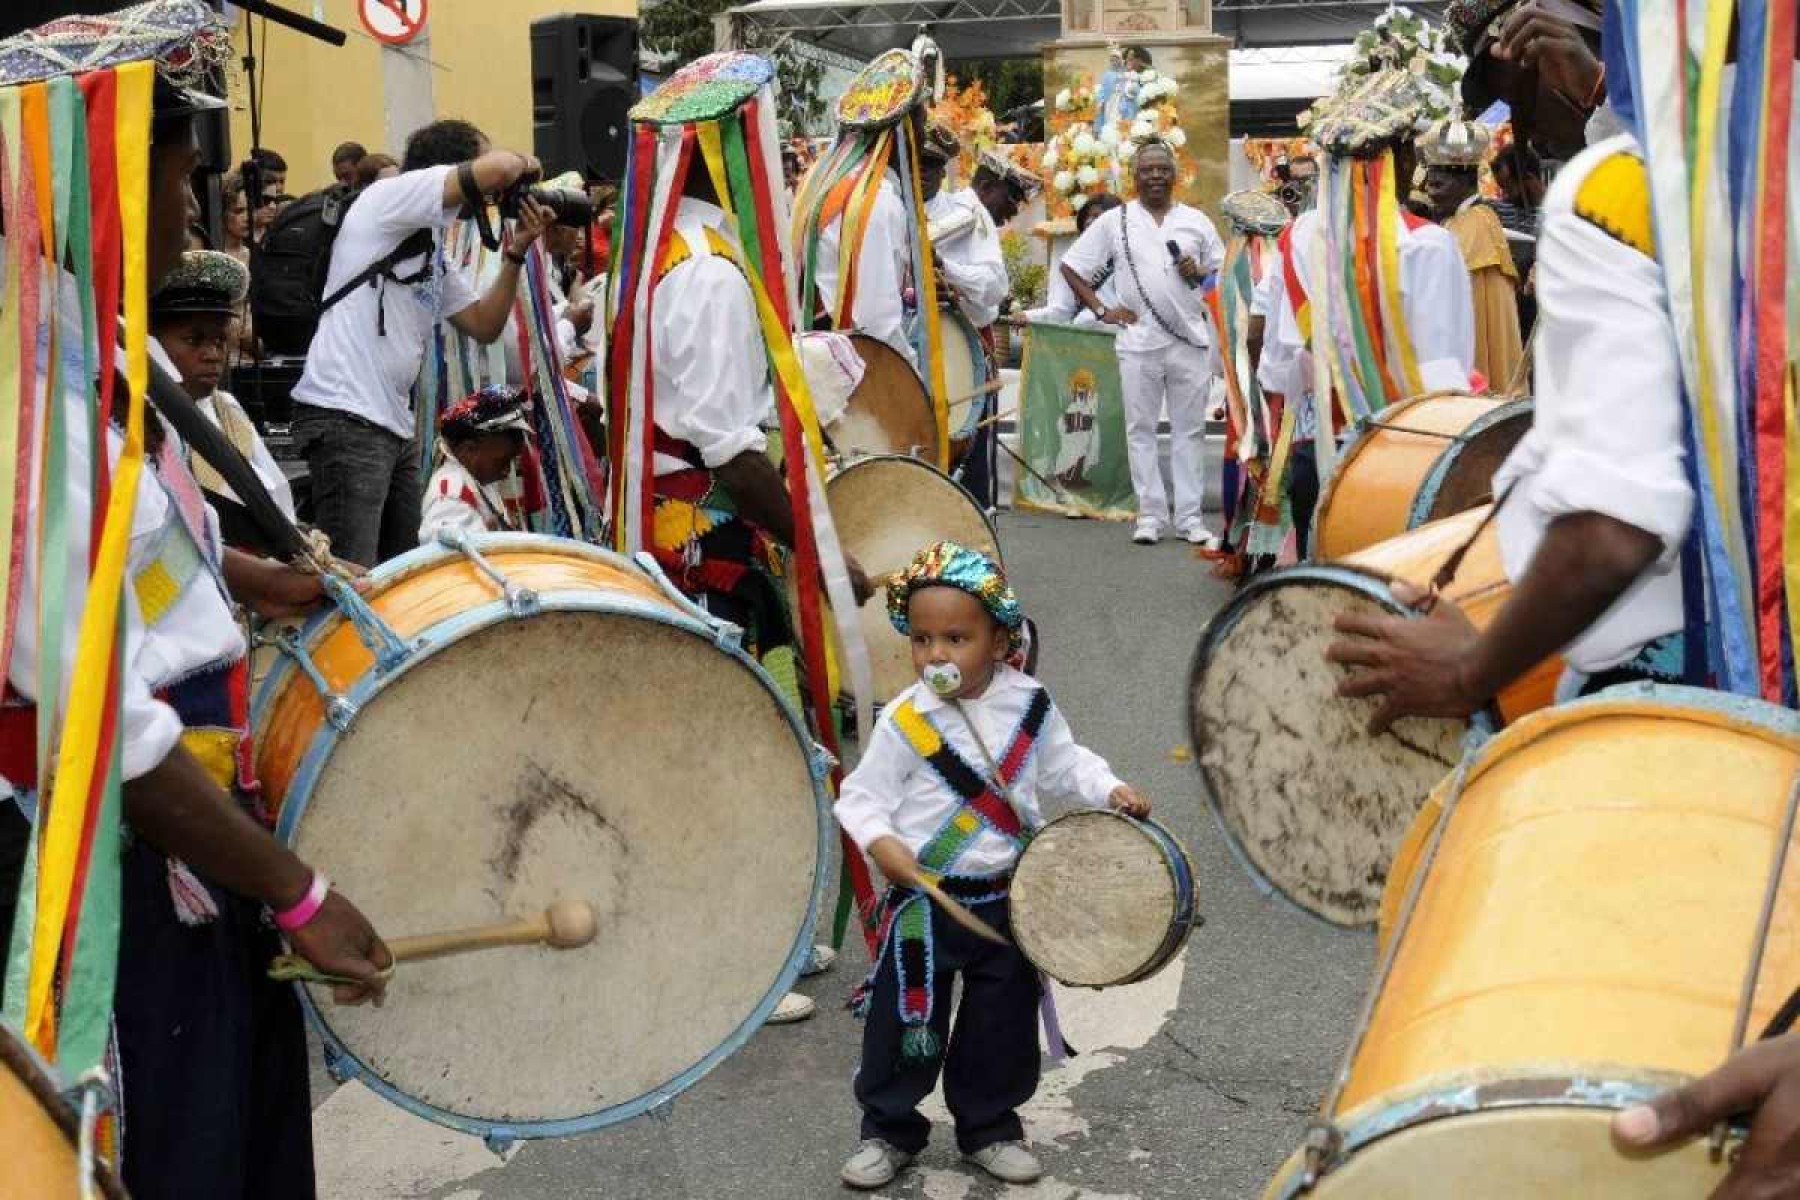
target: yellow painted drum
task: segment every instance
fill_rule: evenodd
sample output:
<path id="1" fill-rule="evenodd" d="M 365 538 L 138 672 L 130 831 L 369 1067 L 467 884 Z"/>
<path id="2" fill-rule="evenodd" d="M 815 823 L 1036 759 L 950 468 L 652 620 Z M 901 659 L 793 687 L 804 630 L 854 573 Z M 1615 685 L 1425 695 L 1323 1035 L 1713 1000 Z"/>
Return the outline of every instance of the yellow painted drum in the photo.
<path id="1" fill-rule="evenodd" d="M 76 1200 L 85 1195 L 78 1152 L 79 1116 L 60 1092 L 51 1070 L 27 1043 L 6 1026 L 0 1024 L 0 1200 Z M 112 1200 L 124 1200 L 124 1190 L 110 1171 L 99 1165 L 93 1183 L 98 1193 Z"/>
<path id="2" fill-rule="evenodd" d="M 1305 564 L 1257 576 L 1204 630 L 1190 676 L 1189 729 L 1203 788 L 1233 848 L 1262 885 L 1332 923 L 1353 926 L 1375 921 L 1389 860 L 1430 791 L 1457 761 L 1469 721 L 1408 718 L 1377 739 L 1366 732 L 1377 702 L 1336 696 L 1343 669 L 1325 660 L 1335 618 L 1346 613 L 1402 613 L 1388 587 L 1397 578 L 1425 587 L 1445 560 L 1469 540 L 1488 512 L 1486 507 L 1420 527 L 1336 563 Z M 1477 536 L 1445 595 L 1460 604 L 1479 628 L 1489 624 L 1510 593 L 1492 523 Z M 1507 721 L 1551 703 L 1562 664 L 1549 659 L 1501 695 L 1498 711 Z"/>
<path id="3" fill-rule="evenodd" d="M 301 993 L 340 1067 L 412 1112 L 499 1141 L 584 1132 L 659 1108 L 744 1044 L 791 984 L 810 948 L 831 832 L 819 754 L 766 675 L 738 649 L 734 632 L 691 607 L 653 568 L 576 542 L 526 535 L 488 535 L 421 548 L 376 570 L 362 606 L 343 601 L 292 639 L 257 697 L 258 767 L 284 839 L 344 890 L 389 937 L 465 928 L 539 914 L 557 898 L 585 899 L 599 917 L 598 937 L 576 950 L 521 945 L 403 965 L 395 975 L 384 1007 L 334 1008 L 326 988 Z"/>
<path id="4" fill-rule="evenodd" d="M 1441 391 L 1405 400 L 1388 407 L 1366 424 L 1346 446 L 1331 477 L 1326 481 L 1317 506 L 1313 557 L 1318 560 L 1336 560 L 1426 523 L 1459 513 L 1492 501 L 1492 476 L 1531 425 L 1532 402 Z"/>
<path id="5" fill-rule="evenodd" d="M 1800 715 L 1766 704 L 1693 689 L 1634 685 L 1534 715 L 1501 733 L 1476 753 L 1452 808 L 1447 780 L 1421 815 L 1389 880 L 1385 911 L 1390 932 L 1433 835 L 1442 832 L 1385 983 L 1381 986 L 1331 1119 L 1343 1134 L 1342 1151 L 1312 1193 L 1324 1200 L 1405 1200 L 1416 1197 L 1501 1200 L 1540 1196 L 1665 1200 L 1706 1196 L 1724 1174 L 1699 1144 L 1659 1158 L 1626 1160 L 1612 1148 L 1607 1126 L 1613 1112 L 1716 1066 L 1726 1057 L 1777 846 L 1800 761 Z M 1766 942 L 1749 1025 L 1753 1037 L 1800 981 L 1800 854 L 1790 854 Z M 1304 1156 L 1295 1154 L 1265 1193 L 1279 1200 L 1299 1195 Z"/>

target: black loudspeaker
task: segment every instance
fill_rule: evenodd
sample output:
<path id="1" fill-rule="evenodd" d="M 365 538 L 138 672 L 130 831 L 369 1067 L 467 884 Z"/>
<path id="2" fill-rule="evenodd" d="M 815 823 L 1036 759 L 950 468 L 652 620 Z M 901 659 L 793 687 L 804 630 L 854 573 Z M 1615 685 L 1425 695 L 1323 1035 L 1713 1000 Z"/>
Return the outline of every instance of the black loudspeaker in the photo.
<path id="1" fill-rule="evenodd" d="M 548 177 L 571 169 L 592 178 L 620 179 L 624 168 L 629 132 L 628 112 L 637 99 L 638 22 L 634 19 L 568 14 L 536 20 L 531 24 L 531 44 L 534 150 Z"/>

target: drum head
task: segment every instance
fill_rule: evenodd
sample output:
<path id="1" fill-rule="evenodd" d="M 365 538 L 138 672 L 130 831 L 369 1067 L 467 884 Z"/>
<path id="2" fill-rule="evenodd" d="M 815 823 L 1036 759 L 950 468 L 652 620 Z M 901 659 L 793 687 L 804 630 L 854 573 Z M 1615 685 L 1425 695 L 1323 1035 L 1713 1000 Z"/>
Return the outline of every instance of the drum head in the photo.
<path id="1" fill-rule="evenodd" d="M 1189 719 L 1194 752 L 1208 797 L 1228 834 L 1256 874 L 1297 905 L 1335 924 L 1354 926 L 1375 922 L 1390 859 L 1427 794 L 1456 765 L 1467 724 L 1462 721 L 1406 719 L 1378 739 L 1366 733 L 1376 701 L 1339 698 L 1335 690 L 1343 670 L 1325 661 L 1334 618 L 1349 611 L 1383 615 L 1395 610 L 1382 585 L 1347 569 L 1300 567 L 1264 576 L 1246 587 L 1204 633 L 1191 676 Z"/>
<path id="2" fill-rule="evenodd" d="M 620 610 L 620 602 L 600 594 L 589 608 L 551 607 L 540 615 L 461 630 L 440 624 L 431 636 L 439 648 L 390 679 L 329 751 L 309 792 L 300 780 L 283 811 L 283 833 L 390 937 L 466 928 L 538 914 L 560 896 L 586 900 L 598 915 L 598 937 L 576 950 L 510 946 L 399 966 L 383 1007 L 334 1007 L 327 988 L 308 992 L 320 1022 L 380 1091 L 437 1121 L 483 1133 L 496 1124 L 525 1137 L 573 1132 L 629 1118 L 690 1085 L 751 1034 L 790 982 L 812 933 L 824 831 L 807 748 L 773 691 L 751 667 L 715 646 L 708 632 Z"/>
<path id="3" fill-rule="evenodd" d="M 1438 1200 L 1449 1195 L 1461 1200 L 1518 1200 L 1522 1197 L 1580 1197 L 1584 1200 L 1688 1200 L 1709 1195 L 1724 1178 L 1728 1163 L 1711 1164 L 1705 1138 L 1656 1157 L 1626 1158 L 1613 1147 L 1609 1132 L 1611 1109 L 1531 1107 L 1482 1111 L 1435 1120 L 1396 1132 L 1354 1151 L 1309 1193 L 1300 1191 L 1301 1155 L 1290 1159 L 1265 1194 L 1266 1200 L 1286 1200 L 1306 1194 L 1322 1200 Z"/>
<path id="4" fill-rule="evenodd" d="M 0 1128 L 5 1131 L 5 1167 L 0 1172 L 0 1196 L 10 1200 L 75 1200 L 83 1194 L 77 1148 L 79 1132 L 78 1115 L 61 1094 L 50 1072 L 30 1046 L 7 1027 L 0 1024 Z M 111 1200 L 123 1200 L 124 1193 L 113 1174 L 102 1165 L 96 1169 L 99 1192 Z"/>
<path id="5" fill-rule="evenodd" d="M 940 540 L 951 540 L 1000 560 L 999 541 L 977 502 L 958 484 L 923 462 L 903 457 L 882 457 L 856 462 L 827 482 L 827 496 L 842 546 L 872 578 L 904 569 L 919 551 Z M 891 626 L 883 596 L 879 594 L 859 609 L 858 621 L 871 658 L 877 699 L 892 699 L 916 679 L 908 641 Z"/>
<path id="6" fill-rule="evenodd" d="M 1102 987 L 1135 981 L 1174 954 L 1164 949 L 1174 928 L 1190 919 L 1191 888 L 1178 876 L 1165 849 L 1144 826 L 1106 810 L 1072 811 L 1043 827 L 1032 839 L 1017 861 L 1011 892 L 1011 931 L 1022 952 L 1034 965 L 1057 980 L 1073 986 Z"/>
<path id="7" fill-rule="evenodd" d="M 959 313 L 948 309 L 941 314 L 940 335 L 943 355 L 949 430 L 953 439 L 961 440 L 974 437 L 986 395 L 972 395 L 987 382 L 985 353 L 975 328 Z"/>
<path id="8" fill-rule="evenodd" d="M 844 414 L 826 430 L 838 454 L 848 461 L 876 455 L 910 455 L 935 460 L 938 446 L 937 422 L 930 396 L 919 376 L 905 357 L 882 341 L 864 334 L 851 334 L 852 341 L 866 368 L 862 381 L 850 395 Z"/>
<path id="9" fill-rule="evenodd" d="M 1411 527 L 1479 507 L 1493 499 L 1493 476 L 1532 425 L 1533 405 L 1528 399 L 1498 407 L 1465 431 L 1465 439 L 1448 450 L 1421 489 L 1411 520 Z"/>

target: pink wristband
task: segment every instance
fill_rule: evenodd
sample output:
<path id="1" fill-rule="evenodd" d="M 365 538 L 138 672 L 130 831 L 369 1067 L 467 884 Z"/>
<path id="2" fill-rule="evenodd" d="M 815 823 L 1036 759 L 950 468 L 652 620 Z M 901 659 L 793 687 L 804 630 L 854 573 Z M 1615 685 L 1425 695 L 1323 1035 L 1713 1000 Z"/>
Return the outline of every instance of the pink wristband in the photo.
<path id="1" fill-rule="evenodd" d="M 284 932 L 293 932 L 305 926 L 317 913 L 323 905 L 331 887 L 330 882 L 322 873 L 315 871 L 308 889 L 301 899 L 288 909 L 272 914 L 276 926 Z"/>

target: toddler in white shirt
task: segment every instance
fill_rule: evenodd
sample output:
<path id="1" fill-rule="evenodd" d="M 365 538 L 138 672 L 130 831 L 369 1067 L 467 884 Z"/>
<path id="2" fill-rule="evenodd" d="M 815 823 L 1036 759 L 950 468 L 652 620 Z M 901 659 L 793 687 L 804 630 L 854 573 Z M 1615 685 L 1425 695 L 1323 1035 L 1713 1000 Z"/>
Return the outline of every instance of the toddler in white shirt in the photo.
<path id="1" fill-rule="evenodd" d="M 886 707 L 858 764 L 845 780 L 834 813 L 851 838 L 872 857 L 888 881 L 876 964 L 858 999 L 867 1017 L 855 1093 L 863 1111 L 861 1144 L 842 1170 L 844 1183 L 861 1188 L 883 1187 L 925 1147 L 931 1124 L 916 1110 L 943 1070 L 945 1095 L 963 1156 L 1003 1182 L 1029 1183 L 1042 1169 L 1025 1145 L 1017 1109 L 1035 1093 L 1041 1063 L 1036 1021 L 1041 978 L 1015 945 L 994 945 L 947 918 L 916 885 L 931 881 L 997 930 L 1008 929 L 1008 885 L 1019 851 L 1043 819 L 1039 795 L 1145 816 L 1150 802 L 1115 776 L 1103 758 L 1078 744 L 1043 686 L 1007 662 L 1020 648 L 1024 616 L 1000 568 L 986 555 L 942 541 L 921 552 L 888 590 L 889 618 L 910 640 L 919 679 Z M 950 1027 L 952 986 L 959 975 L 963 985 L 954 1031 Z"/>

